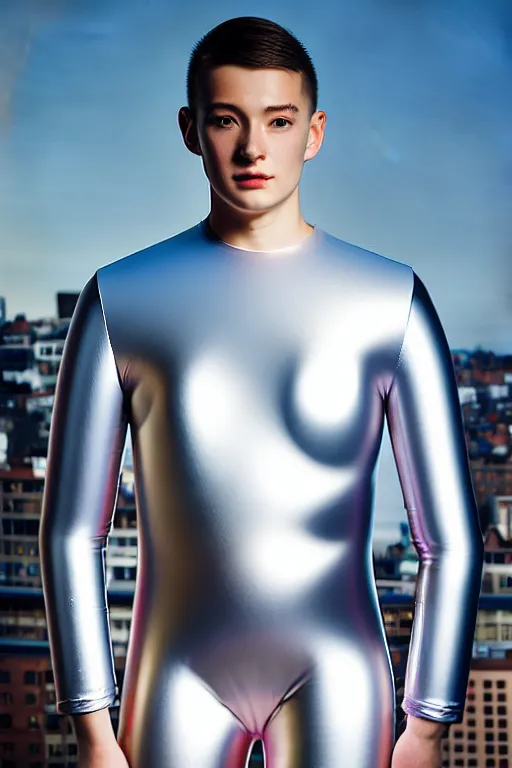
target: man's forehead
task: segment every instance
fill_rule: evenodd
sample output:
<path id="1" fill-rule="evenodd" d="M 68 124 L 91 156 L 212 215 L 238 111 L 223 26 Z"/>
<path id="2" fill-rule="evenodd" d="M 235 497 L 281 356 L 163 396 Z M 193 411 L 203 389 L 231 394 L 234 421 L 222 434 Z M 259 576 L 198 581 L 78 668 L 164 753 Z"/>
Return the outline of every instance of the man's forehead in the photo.
<path id="1" fill-rule="evenodd" d="M 205 74 L 200 91 L 200 100 L 205 111 L 211 111 L 216 108 L 233 109 L 240 111 L 252 111 L 264 114 L 280 111 L 299 114 L 304 110 L 304 93 L 301 73 L 268 68 L 254 69 L 231 66 L 215 67 Z"/>

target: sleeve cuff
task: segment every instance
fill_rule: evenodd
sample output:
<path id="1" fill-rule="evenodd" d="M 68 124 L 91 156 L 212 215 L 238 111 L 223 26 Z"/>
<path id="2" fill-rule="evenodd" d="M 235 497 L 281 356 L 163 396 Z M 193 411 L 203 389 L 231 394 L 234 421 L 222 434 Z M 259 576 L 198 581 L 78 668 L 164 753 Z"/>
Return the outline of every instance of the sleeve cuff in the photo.
<path id="1" fill-rule="evenodd" d="M 437 722 L 448 723 L 458 723 L 462 722 L 464 714 L 464 708 L 459 705 L 428 701 L 420 702 L 404 696 L 401 706 L 402 710 L 408 715 L 429 719 Z"/>
<path id="2" fill-rule="evenodd" d="M 62 714 L 85 714 L 100 710 L 114 705 L 117 697 L 118 691 L 117 686 L 116 689 L 100 689 L 93 692 L 94 697 L 82 697 L 75 699 L 67 699 L 58 701 L 56 707 L 57 713 Z"/>

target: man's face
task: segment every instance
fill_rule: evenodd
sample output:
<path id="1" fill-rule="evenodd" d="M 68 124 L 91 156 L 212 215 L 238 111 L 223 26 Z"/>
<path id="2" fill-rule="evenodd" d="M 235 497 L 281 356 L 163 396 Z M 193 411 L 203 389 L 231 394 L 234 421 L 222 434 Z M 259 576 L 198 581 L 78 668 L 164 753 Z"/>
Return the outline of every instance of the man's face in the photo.
<path id="1" fill-rule="evenodd" d="M 195 127 L 181 118 L 180 123 L 188 148 L 202 156 L 205 172 L 215 193 L 229 206 L 245 212 L 260 212 L 272 208 L 286 200 L 295 190 L 301 177 L 304 162 L 316 154 L 322 144 L 325 114 L 317 111 L 310 119 L 308 97 L 302 92 L 302 77 L 300 73 L 276 69 L 250 69 L 232 66 L 214 68 L 204 79 L 197 109 L 197 121 Z M 246 188 L 232 177 L 245 172 L 259 172 L 271 177 L 259 188 Z"/>

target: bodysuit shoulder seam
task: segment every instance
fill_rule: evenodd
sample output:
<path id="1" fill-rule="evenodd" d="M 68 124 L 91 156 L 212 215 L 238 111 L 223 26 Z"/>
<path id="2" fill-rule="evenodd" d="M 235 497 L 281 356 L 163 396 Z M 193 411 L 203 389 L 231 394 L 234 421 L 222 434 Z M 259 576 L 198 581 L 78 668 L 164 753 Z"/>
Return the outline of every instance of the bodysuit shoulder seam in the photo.
<path id="1" fill-rule="evenodd" d="M 402 356 L 406 337 L 412 310 L 416 289 L 416 274 L 412 268 L 410 268 L 411 272 L 412 282 L 411 292 L 407 317 L 403 334 L 398 356 L 397 363 L 389 389 L 390 393 L 392 389 L 400 366 L 402 362 Z"/>
<path id="2" fill-rule="evenodd" d="M 96 270 L 94 276 L 99 302 L 106 336 L 113 359 L 116 372 L 121 389 L 124 396 L 124 384 L 119 370 L 110 335 L 108 328 L 103 300 L 101 293 L 98 276 L 99 270 Z"/>

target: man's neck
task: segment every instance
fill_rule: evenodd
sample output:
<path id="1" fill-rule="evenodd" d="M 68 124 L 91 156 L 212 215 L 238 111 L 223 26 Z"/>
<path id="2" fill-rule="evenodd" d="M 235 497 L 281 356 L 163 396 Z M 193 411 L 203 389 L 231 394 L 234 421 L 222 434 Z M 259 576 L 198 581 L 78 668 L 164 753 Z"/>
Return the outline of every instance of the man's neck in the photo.
<path id="1" fill-rule="evenodd" d="M 216 236 L 232 246 L 251 251 L 271 251 L 296 245 L 306 239 L 312 234 L 314 227 L 306 222 L 300 213 L 292 222 L 288 216 L 283 216 L 276 220 L 265 222 L 261 219 L 245 222 L 217 215 L 212 209 L 207 218 L 207 224 Z"/>

